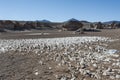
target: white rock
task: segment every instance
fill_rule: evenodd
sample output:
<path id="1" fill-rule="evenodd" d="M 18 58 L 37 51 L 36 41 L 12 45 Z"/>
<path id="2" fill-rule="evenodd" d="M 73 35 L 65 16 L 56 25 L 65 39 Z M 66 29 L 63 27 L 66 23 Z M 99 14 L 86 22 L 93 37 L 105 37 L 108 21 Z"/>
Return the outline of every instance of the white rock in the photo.
<path id="1" fill-rule="evenodd" d="M 115 77 L 114 76 L 110 76 L 111 79 L 115 79 Z"/>
<path id="2" fill-rule="evenodd" d="M 53 67 L 49 67 L 49 70 L 53 69 L 51 68 Z"/>
<path id="3" fill-rule="evenodd" d="M 93 64 L 93 67 L 97 68 L 97 64 Z"/>
<path id="4" fill-rule="evenodd" d="M 69 80 L 75 80 L 75 77 L 74 77 Z"/>
<path id="5" fill-rule="evenodd" d="M 116 55 L 112 55 L 115 57 L 119 57 L 119 55 L 115 54 Z"/>
<path id="6" fill-rule="evenodd" d="M 120 75 L 116 75 L 116 78 L 119 79 L 120 79 Z"/>
<path id="7" fill-rule="evenodd" d="M 40 73 L 36 72 L 33 74 L 37 75 Z"/>
<path id="8" fill-rule="evenodd" d="M 67 78 L 65 77 L 61 77 L 61 79 L 59 80 L 67 80 Z"/>
<path id="9" fill-rule="evenodd" d="M 2 52 L 3 54 L 6 50 L 2 47 L 0 49 L 0 54 Z"/>
<path id="10" fill-rule="evenodd" d="M 106 53 L 111 55 L 118 52 L 118 50 L 112 49 L 108 50 L 107 49 Z"/>
<path id="11" fill-rule="evenodd" d="M 108 74 L 105 72 L 103 72 L 103 75 L 106 76 Z"/>

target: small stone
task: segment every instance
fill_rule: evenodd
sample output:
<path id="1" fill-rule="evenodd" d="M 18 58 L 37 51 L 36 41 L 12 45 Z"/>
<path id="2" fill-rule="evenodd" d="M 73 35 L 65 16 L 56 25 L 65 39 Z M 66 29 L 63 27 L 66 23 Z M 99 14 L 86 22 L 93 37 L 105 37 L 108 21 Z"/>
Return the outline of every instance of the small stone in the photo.
<path id="1" fill-rule="evenodd" d="M 82 75 L 84 73 L 84 69 L 79 69 L 79 71 Z"/>
<path id="2" fill-rule="evenodd" d="M 37 75 L 40 73 L 36 72 L 33 74 Z"/>
<path id="3" fill-rule="evenodd" d="M 97 64 L 93 64 L 93 67 L 97 68 L 98 67 Z"/>
<path id="4" fill-rule="evenodd" d="M 53 69 L 51 68 L 53 67 L 49 67 L 49 70 Z"/>
<path id="5" fill-rule="evenodd" d="M 97 69 L 95 67 L 91 66 L 89 67 L 90 71 L 95 71 Z"/>
<path id="6" fill-rule="evenodd" d="M 114 76 L 110 76 L 111 79 L 115 79 L 115 77 Z"/>
<path id="7" fill-rule="evenodd" d="M 72 77 L 71 74 L 66 74 L 66 77 L 69 79 Z"/>
<path id="8" fill-rule="evenodd" d="M 116 66 L 119 66 L 120 64 L 120 62 L 118 62 L 117 61 Z"/>
<path id="9" fill-rule="evenodd" d="M 74 77 L 69 80 L 75 80 L 75 77 Z"/>
<path id="10" fill-rule="evenodd" d="M 43 65 L 43 60 L 42 62 L 40 59 L 39 64 Z"/>
<path id="11" fill-rule="evenodd" d="M 87 67 L 86 66 L 85 64 L 81 64 L 81 68 L 83 69 Z"/>
<path id="12" fill-rule="evenodd" d="M 120 75 L 116 75 L 116 78 L 119 79 L 120 79 Z"/>
<path id="13" fill-rule="evenodd" d="M 99 74 L 96 74 L 94 75 L 96 79 L 97 78 L 99 80 L 101 79 L 99 78 L 101 78 Z"/>
<path id="14" fill-rule="evenodd" d="M 112 55 L 115 57 L 119 57 L 119 55 Z"/>
<path id="15" fill-rule="evenodd" d="M 61 77 L 61 79 L 59 80 L 67 80 L 67 78 L 65 77 Z"/>
<path id="16" fill-rule="evenodd" d="M 107 74 L 106 70 L 105 72 L 104 70 L 103 75 L 106 76 Z"/>
<path id="17" fill-rule="evenodd" d="M 56 75 L 55 74 L 56 79 L 60 79 L 61 77 L 62 76 Z"/>
<path id="18" fill-rule="evenodd" d="M 110 72 L 113 70 L 110 68 L 108 68 L 107 71 Z"/>

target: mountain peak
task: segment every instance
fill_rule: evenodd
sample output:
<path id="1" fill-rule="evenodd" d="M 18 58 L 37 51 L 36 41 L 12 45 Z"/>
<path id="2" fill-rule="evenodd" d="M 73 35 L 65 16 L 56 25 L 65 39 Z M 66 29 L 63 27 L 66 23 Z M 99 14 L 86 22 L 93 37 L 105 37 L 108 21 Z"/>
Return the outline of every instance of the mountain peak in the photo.
<path id="1" fill-rule="evenodd" d="M 67 21 L 80 21 L 76 19 L 74 19 L 76 18 L 72 18 Z"/>
<path id="2" fill-rule="evenodd" d="M 44 19 L 42 20 L 38 20 L 36 21 L 47 23 L 51 23 L 51 21 Z"/>

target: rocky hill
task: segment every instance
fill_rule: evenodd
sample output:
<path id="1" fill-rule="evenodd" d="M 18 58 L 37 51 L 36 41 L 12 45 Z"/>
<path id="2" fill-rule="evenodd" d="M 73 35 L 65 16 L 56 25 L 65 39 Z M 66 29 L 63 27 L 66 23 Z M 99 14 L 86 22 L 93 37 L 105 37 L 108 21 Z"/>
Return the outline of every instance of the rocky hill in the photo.
<path id="1" fill-rule="evenodd" d="M 77 30 L 79 28 L 92 28 L 97 29 L 112 28 L 120 28 L 120 21 L 116 21 L 102 22 L 92 22 L 84 21 L 80 21 L 76 19 L 72 18 L 72 19 L 67 20 L 69 21 L 61 22 L 52 22 L 47 20 L 43 20 L 39 21 L 40 20 L 34 21 L 21 21 L 5 20 L 0 20 L 0 32 L 4 32 L 8 30 L 15 31 L 21 31 L 34 29 L 39 30 L 50 30 L 59 29 L 64 30 L 62 29 L 71 30 Z"/>

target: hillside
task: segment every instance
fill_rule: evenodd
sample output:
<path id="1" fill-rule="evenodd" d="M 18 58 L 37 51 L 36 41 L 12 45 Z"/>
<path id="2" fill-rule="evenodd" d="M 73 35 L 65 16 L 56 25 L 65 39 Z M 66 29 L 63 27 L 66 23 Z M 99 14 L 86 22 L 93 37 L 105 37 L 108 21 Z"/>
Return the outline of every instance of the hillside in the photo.
<path id="1" fill-rule="evenodd" d="M 71 29 L 68 29 L 69 27 L 72 27 L 73 30 L 79 29 L 78 28 L 81 28 L 81 27 L 79 27 L 82 24 L 82 28 L 97 28 L 97 29 L 104 29 L 104 28 L 119 28 L 120 27 L 120 21 L 108 21 L 108 22 L 88 22 L 88 21 L 79 21 L 80 20 L 74 19 L 74 18 L 70 19 L 64 22 L 52 22 L 47 20 L 41 20 L 39 21 L 38 19 L 37 21 L 13 21 L 13 20 L 0 20 L 0 32 L 4 32 L 8 30 L 11 30 L 11 31 L 24 31 L 24 30 L 32 30 L 32 29 L 35 29 L 35 30 L 54 30 L 54 29 L 60 29 L 63 30 L 64 27 L 63 26 L 64 26 L 64 24 L 68 23 L 68 24 L 70 24 L 70 25 L 67 25 L 66 30 L 71 30 Z M 73 23 L 78 23 L 78 24 L 81 23 L 80 25 L 77 25 Z M 75 28 L 75 27 L 78 27 L 78 28 Z M 72 22 L 74 22 L 72 23 Z"/>

